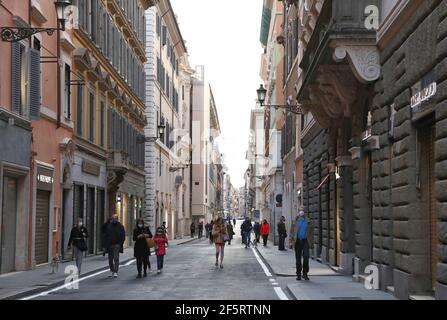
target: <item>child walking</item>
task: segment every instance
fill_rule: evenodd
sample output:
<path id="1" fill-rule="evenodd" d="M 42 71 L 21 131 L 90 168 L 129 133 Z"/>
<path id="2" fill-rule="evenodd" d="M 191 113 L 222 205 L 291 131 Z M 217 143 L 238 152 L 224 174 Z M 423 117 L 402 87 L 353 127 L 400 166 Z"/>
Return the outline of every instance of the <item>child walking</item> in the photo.
<path id="1" fill-rule="evenodd" d="M 161 272 L 163 268 L 164 257 L 166 254 L 166 247 L 168 244 L 168 239 L 164 230 L 162 227 L 158 227 L 156 233 L 155 237 L 153 239 L 156 245 L 155 254 L 156 252 L 157 260 L 157 273 L 161 273 Z"/>

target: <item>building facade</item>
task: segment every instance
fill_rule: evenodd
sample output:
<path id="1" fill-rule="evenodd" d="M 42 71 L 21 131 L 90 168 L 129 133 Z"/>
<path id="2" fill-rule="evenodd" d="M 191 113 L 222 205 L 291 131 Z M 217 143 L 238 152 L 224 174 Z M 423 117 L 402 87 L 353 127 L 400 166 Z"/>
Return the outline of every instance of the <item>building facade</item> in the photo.
<path id="1" fill-rule="evenodd" d="M 191 166 L 192 174 L 192 220 L 196 224 L 201 221 L 209 222 L 214 219 L 217 212 L 216 199 L 217 169 L 218 159 L 220 158 L 215 149 L 216 138 L 220 135 L 220 126 L 216 106 L 210 85 L 207 80 L 204 66 L 198 66 L 193 78 L 192 109 L 192 162 Z"/>
<path id="2" fill-rule="evenodd" d="M 146 69 L 148 79 L 146 89 L 147 94 L 146 105 L 146 114 L 148 118 L 148 124 L 146 128 L 146 138 L 158 137 L 157 142 L 150 141 L 146 142 L 145 168 L 146 172 L 146 217 L 152 229 L 166 222 L 170 239 L 188 234 L 191 221 L 190 194 L 190 156 L 191 100 L 191 77 L 193 73 L 189 65 L 186 47 L 179 28 L 176 17 L 169 1 L 158 2 L 158 3 L 146 12 L 147 40 L 146 49 L 147 60 Z M 164 133 L 160 136 L 158 130 L 159 125 L 165 126 Z"/>

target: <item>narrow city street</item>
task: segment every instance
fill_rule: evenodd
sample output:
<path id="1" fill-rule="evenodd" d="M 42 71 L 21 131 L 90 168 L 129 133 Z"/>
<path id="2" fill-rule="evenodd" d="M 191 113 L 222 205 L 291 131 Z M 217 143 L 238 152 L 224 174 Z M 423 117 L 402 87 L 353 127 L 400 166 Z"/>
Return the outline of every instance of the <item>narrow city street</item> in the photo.
<path id="1" fill-rule="evenodd" d="M 154 255 L 151 256 L 152 273 L 146 278 L 136 279 L 137 274 L 135 261 L 123 264 L 120 268 L 118 278 L 112 278 L 109 271 L 102 271 L 85 276 L 81 276 L 78 289 L 57 288 L 23 298 L 27 300 L 166 300 L 267 300 L 290 299 L 278 285 L 274 285 L 274 278 L 267 276 L 253 249 L 245 249 L 241 242 L 240 237 L 236 236 L 231 245 L 225 247 L 224 269 L 214 267 L 215 255 L 214 245 L 209 244 L 208 239 L 204 238 L 181 245 L 168 247 L 164 269 L 161 274 L 156 274 L 156 259 Z"/>

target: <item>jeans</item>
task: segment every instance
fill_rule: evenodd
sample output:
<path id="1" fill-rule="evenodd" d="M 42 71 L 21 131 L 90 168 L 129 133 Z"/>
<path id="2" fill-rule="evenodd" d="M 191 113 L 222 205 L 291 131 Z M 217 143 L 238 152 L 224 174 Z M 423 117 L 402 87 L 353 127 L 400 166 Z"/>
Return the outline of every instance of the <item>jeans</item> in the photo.
<path id="1" fill-rule="evenodd" d="M 260 243 L 260 233 L 255 233 L 256 242 L 259 243 Z"/>
<path id="2" fill-rule="evenodd" d="M 285 235 L 283 234 L 279 234 L 279 250 L 285 250 Z"/>
<path id="3" fill-rule="evenodd" d="M 136 259 L 138 274 L 140 274 L 141 275 L 143 267 L 144 267 L 144 274 L 148 273 L 147 272 L 147 270 L 148 266 L 150 270 L 151 267 L 149 259 L 149 256 L 139 256 L 141 257 L 136 257 Z"/>
<path id="4" fill-rule="evenodd" d="M 81 269 L 83 258 L 84 252 L 80 250 L 75 246 L 73 246 L 73 254 L 76 261 L 76 264 L 78 271 L 79 276 L 81 273 Z"/>
<path id="5" fill-rule="evenodd" d="M 264 235 L 262 236 L 263 240 L 263 245 L 266 246 L 267 246 L 268 235 Z"/>
<path id="6" fill-rule="evenodd" d="M 307 275 L 309 271 L 309 244 L 307 239 L 302 240 L 298 239 L 297 239 L 295 243 L 295 247 L 296 267 L 296 271 L 297 275 L 301 275 L 301 270 L 303 273 L 303 275 Z M 302 257 L 303 259 L 303 264 L 302 261 Z"/>
<path id="7" fill-rule="evenodd" d="M 199 228 L 198 234 L 198 238 L 201 239 L 203 235 L 203 230 L 200 230 Z"/>
<path id="8" fill-rule="evenodd" d="M 250 247 L 250 243 L 251 239 L 250 240 L 251 234 L 250 232 L 244 232 L 244 236 L 245 242 L 246 247 Z"/>
<path id="9" fill-rule="evenodd" d="M 157 257 L 157 268 L 158 270 L 162 270 L 163 268 L 164 256 L 162 255 L 158 256 Z"/>
<path id="10" fill-rule="evenodd" d="M 115 244 L 117 245 L 111 245 L 108 249 L 108 255 L 109 265 L 111 272 L 118 273 L 119 265 L 119 257 L 121 246 L 120 244 Z"/>

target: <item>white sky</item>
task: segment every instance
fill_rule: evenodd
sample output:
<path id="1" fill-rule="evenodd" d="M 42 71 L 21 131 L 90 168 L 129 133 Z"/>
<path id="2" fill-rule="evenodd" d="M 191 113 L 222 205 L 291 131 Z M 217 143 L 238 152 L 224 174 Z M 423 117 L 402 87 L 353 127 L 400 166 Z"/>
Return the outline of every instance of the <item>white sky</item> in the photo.
<path id="1" fill-rule="evenodd" d="M 222 134 L 219 140 L 219 147 L 224 156 L 224 161 L 227 167 L 232 182 L 235 187 L 240 187 L 244 184 L 243 175 L 249 163 L 245 159 L 248 142 L 250 111 L 255 106 L 256 90 L 262 82 L 259 75 L 261 58 L 263 50 L 259 39 L 263 4 L 263 0 L 171 0 L 172 6 L 178 17 L 179 26 L 187 46 L 191 66 L 205 65 L 205 74 L 211 85 L 218 110 Z"/>

